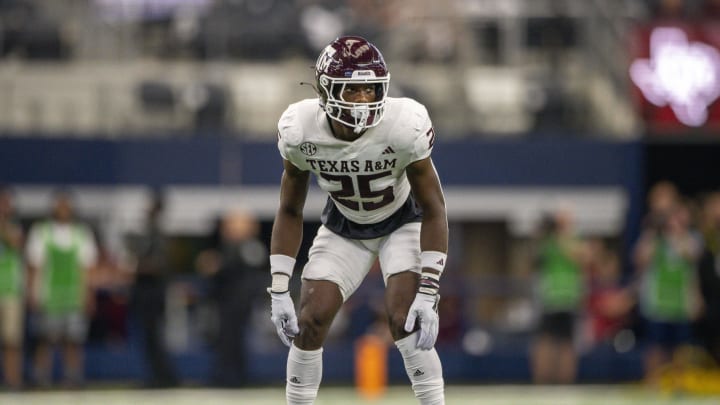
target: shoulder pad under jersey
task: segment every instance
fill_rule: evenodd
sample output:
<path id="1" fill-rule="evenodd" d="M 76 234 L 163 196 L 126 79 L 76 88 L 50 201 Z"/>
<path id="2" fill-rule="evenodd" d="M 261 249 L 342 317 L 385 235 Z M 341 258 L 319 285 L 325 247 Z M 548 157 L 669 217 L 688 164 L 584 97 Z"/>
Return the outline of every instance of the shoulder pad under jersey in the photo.
<path id="1" fill-rule="evenodd" d="M 302 142 L 303 130 L 300 119 L 298 115 L 298 103 L 295 103 L 288 106 L 281 116 L 278 122 L 278 140 L 279 144 L 287 146 L 297 146 Z"/>
<path id="2" fill-rule="evenodd" d="M 396 140 L 401 148 L 409 151 L 412 155 L 411 160 L 418 160 L 423 159 L 430 155 L 434 141 L 434 133 L 428 111 L 424 105 L 410 98 L 398 98 L 391 101 L 390 110 L 387 114 L 393 117 L 392 119 L 396 121 L 392 131 L 394 137 L 397 136 Z"/>

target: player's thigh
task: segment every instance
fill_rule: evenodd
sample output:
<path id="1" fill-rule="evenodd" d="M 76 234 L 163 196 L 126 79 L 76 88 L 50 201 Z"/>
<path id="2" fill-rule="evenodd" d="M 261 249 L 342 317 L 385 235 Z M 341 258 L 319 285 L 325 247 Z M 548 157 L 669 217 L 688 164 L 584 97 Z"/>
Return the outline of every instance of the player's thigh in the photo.
<path id="1" fill-rule="evenodd" d="M 309 252 L 309 257 L 302 274 L 303 280 L 322 280 L 334 283 L 339 289 L 343 301 L 347 300 L 357 289 L 366 276 L 375 259 L 376 255 L 360 243 L 340 236 L 321 226 L 314 240 Z"/>
<path id="2" fill-rule="evenodd" d="M 328 327 L 343 304 L 343 298 L 337 285 L 331 281 L 321 280 L 303 280 L 302 283 L 300 303 L 300 317 L 301 322 L 308 322 L 321 327 Z"/>
<path id="3" fill-rule="evenodd" d="M 384 279 L 387 285 L 389 277 L 395 274 L 408 271 L 414 272 L 419 274 L 420 270 L 420 230 L 421 224 L 418 222 L 413 222 L 402 226 L 389 235 L 380 243 L 378 255 Z"/>
<path id="4" fill-rule="evenodd" d="M 337 285 L 333 282 L 325 280 L 311 280 L 303 279 L 302 286 L 300 304 L 300 309 L 298 317 L 300 332 L 296 338 L 294 344 L 299 348 L 303 350 L 314 350 L 322 347 L 334 319 L 336 315 L 343 303 L 343 298 Z"/>

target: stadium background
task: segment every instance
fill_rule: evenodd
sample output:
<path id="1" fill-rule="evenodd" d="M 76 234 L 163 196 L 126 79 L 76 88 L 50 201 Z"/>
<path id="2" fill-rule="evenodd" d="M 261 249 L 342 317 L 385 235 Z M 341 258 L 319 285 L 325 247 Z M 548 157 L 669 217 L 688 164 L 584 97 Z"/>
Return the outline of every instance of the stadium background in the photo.
<path id="1" fill-rule="evenodd" d="M 91 223 L 111 262 L 122 254 L 123 237 L 140 227 L 144 207 L 153 190 L 161 188 L 169 195 L 166 228 L 174 238 L 174 290 L 166 331 L 176 367 L 187 384 L 206 384 L 212 353 L 199 328 L 202 291 L 197 285 L 194 257 L 218 217 L 238 206 L 251 211 L 261 219 L 263 240 L 268 240 L 282 166 L 274 143 L 276 120 L 289 102 L 312 96 L 312 90 L 298 82 L 312 80 L 312 61 L 324 44 L 343 32 L 363 35 L 381 47 L 392 74 L 391 95 L 411 95 L 427 105 L 439 136 L 433 156 L 445 186 L 451 231 L 450 263 L 443 284 L 447 320 L 438 345 L 449 384 L 529 383 L 528 346 L 538 315 L 532 294 L 533 281 L 528 246 L 541 219 L 560 204 L 572 204 L 580 234 L 609 239 L 622 258 L 625 280 L 635 272 L 628 254 L 639 233 L 648 187 L 660 180 L 671 180 L 691 199 L 718 188 L 717 163 L 720 108 L 714 97 L 707 101 L 708 121 L 690 126 L 680 121 L 669 106 L 650 103 L 628 74 L 633 61 L 650 57 L 649 36 L 658 27 L 673 27 L 717 49 L 718 14 L 710 14 L 715 1 L 682 1 L 680 10 L 671 9 L 675 1 L 643 0 L 576 1 L 542 0 L 432 2 L 423 0 L 372 1 L 150 0 L 2 0 L 0 10 L 0 182 L 13 187 L 19 216 L 25 226 L 46 214 L 51 193 L 60 186 L 73 189 L 81 217 Z M 122 307 L 127 284 L 111 282 L 98 286 L 98 300 L 111 295 L 126 318 L 113 328 L 96 313 L 87 347 L 86 378 L 89 384 L 141 381 L 144 372 L 131 315 Z M 642 329 L 630 322 L 628 339 L 597 346 L 580 343 L 581 355 L 579 383 L 633 382 L 642 379 Z M 249 330 L 253 385 L 282 384 L 285 352 L 267 319 L 268 302 L 258 302 Z M 324 381 L 343 385 L 353 382 L 353 344 L 368 323 L 360 310 L 343 314 L 326 349 Z M 312 189 L 306 209 L 306 236 L 312 235 L 324 198 Z M 400 358 L 390 352 L 390 382 L 405 381 Z M 376 297 L 378 285 L 371 279 L 356 300 Z"/>

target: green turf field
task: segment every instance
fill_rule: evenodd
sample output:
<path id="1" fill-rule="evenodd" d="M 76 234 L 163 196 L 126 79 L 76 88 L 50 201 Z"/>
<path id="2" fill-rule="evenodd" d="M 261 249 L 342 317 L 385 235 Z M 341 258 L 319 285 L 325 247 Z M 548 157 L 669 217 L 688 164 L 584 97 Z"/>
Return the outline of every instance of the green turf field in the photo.
<path id="1" fill-rule="evenodd" d="M 671 404 L 685 405 L 720 405 L 720 397 L 699 397 L 656 394 L 642 388 L 630 386 L 584 386 L 562 387 L 539 387 L 520 385 L 503 385 L 499 386 L 447 386 L 446 404 L 451 405 L 477 404 L 482 405 L 632 405 L 652 404 L 657 405 Z M 202 389 L 144 390 L 114 389 L 67 391 L 33 391 L 18 393 L 0 393 L 0 404 L 5 405 L 135 405 L 231 405 L 281 405 L 285 403 L 283 387 L 269 388 L 226 390 Z M 408 387 L 398 386 L 390 388 L 382 398 L 375 400 L 363 400 L 352 388 L 322 387 L 316 405 L 353 405 L 357 404 L 392 405 L 417 405 Z"/>

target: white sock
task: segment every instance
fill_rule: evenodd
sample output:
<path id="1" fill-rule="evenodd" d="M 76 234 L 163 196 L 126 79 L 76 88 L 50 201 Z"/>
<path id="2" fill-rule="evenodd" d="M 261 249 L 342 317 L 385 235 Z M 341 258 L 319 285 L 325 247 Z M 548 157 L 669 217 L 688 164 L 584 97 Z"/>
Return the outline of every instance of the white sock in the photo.
<path id="1" fill-rule="evenodd" d="M 403 358 L 407 374 L 412 384 L 412 388 L 421 405 L 444 405 L 444 383 L 442 375 L 442 366 L 438 354 L 434 348 L 427 351 L 420 350 L 416 346 L 419 334 L 419 331 L 395 342 Z"/>
<path id="2" fill-rule="evenodd" d="M 299 349 L 293 344 L 290 349 L 287 362 L 287 375 L 286 394 L 287 404 L 292 405 L 313 404 L 317 394 L 322 377 L 322 348 L 316 350 L 306 351 Z"/>

